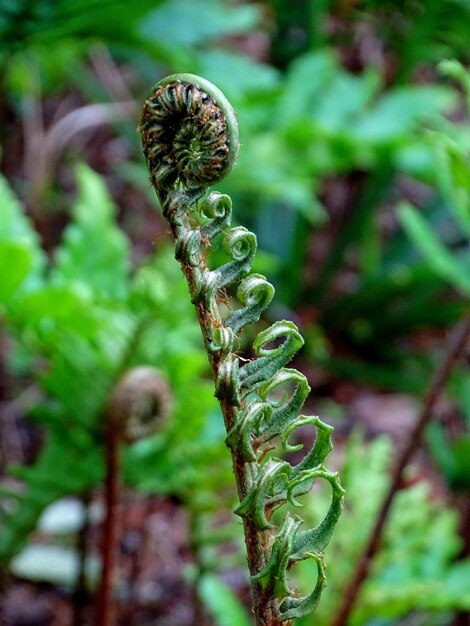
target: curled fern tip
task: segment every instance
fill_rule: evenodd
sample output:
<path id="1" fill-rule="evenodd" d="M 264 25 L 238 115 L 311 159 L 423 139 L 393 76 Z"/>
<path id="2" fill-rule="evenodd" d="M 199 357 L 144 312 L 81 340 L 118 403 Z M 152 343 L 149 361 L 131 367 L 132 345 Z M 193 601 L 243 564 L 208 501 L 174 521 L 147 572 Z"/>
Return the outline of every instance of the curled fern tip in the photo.
<path id="1" fill-rule="evenodd" d="M 158 82 L 144 104 L 140 126 L 145 156 L 147 160 L 154 184 L 160 188 L 168 188 L 176 182 L 187 188 L 204 187 L 215 184 L 228 174 L 236 160 L 239 148 L 238 127 L 234 111 L 232 107 L 221 91 L 208 81 L 191 74 L 174 74 Z"/>

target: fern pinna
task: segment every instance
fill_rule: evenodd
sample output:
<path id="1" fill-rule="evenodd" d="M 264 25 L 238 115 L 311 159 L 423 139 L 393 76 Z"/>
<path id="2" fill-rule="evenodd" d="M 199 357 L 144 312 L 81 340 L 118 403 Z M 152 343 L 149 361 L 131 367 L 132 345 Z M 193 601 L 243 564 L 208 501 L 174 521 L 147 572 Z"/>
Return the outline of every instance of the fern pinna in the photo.
<path id="1" fill-rule="evenodd" d="M 234 111 L 220 90 L 206 80 L 192 74 L 174 74 L 158 82 L 144 104 L 140 130 L 152 182 L 176 242 L 176 258 L 180 261 L 198 317 L 215 380 L 216 395 L 221 404 L 240 502 L 235 512 L 242 517 L 253 593 L 253 609 L 257 626 L 285 625 L 314 610 L 326 581 L 322 553 L 328 543 L 341 510 L 343 493 L 337 474 L 326 470 L 322 463 L 332 447 L 331 428 L 317 418 L 298 414 L 310 390 L 306 378 L 298 370 L 284 368 L 302 345 L 304 339 L 291 321 L 278 321 L 258 334 L 253 346 L 256 358 L 247 362 L 236 355 L 240 334 L 246 326 L 258 320 L 274 296 L 274 288 L 262 275 L 250 272 L 257 246 L 256 236 L 243 227 L 230 227 L 232 209 L 230 197 L 217 192 L 207 193 L 207 188 L 221 180 L 231 169 L 237 157 L 239 145 L 237 124 Z M 273 512 L 286 503 L 299 508 L 298 497 L 308 493 L 318 477 L 331 485 L 332 495 L 330 507 L 323 521 L 313 529 L 301 529 L 302 519 L 288 511 L 273 524 Z M 275 456 L 273 440 L 277 440 L 284 451 L 299 449 L 288 442 L 295 428 L 308 424 L 315 426 L 317 433 L 315 444 L 299 464 L 294 465 Z M 318 570 L 316 585 L 309 595 L 302 596 L 290 587 L 287 574 L 294 563 L 309 558 L 315 559 Z M 207 260 L 211 243 L 221 239 L 229 261 L 211 270 Z M 227 308 L 225 293 L 230 288 L 236 296 Z"/>

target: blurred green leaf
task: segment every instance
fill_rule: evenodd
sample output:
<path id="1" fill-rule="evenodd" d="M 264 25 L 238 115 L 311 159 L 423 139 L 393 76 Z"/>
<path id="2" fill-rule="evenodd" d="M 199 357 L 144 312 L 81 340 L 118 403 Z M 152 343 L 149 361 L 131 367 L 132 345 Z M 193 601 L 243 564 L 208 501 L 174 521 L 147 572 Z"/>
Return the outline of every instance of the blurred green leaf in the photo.
<path id="1" fill-rule="evenodd" d="M 310 105 L 310 116 L 325 132 L 350 132 L 349 124 L 355 122 L 358 116 L 368 109 L 373 98 L 377 93 L 380 84 L 378 74 L 371 69 L 358 76 L 350 74 L 337 67 L 335 72 L 328 76 L 328 85 L 320 91 L 318 101 Z"/>
<path id="2" fill-rule="evenodd" d="M 239 104 L 243 104 L 251 94 L 266 92 L 268 98 L 270 93 L 279 83 L 279 72 L 271 66 L 255 62 L 248 57 L 228 51 L 215 49 L 213 50 L 206 50 L 201 54 L 196 56 L 194 70 L 206 77 L 219 87 L 227 96 L 237 110 Z"/>
<path id="3" fill-rule="evenodd" d="M 308 118 L 315 114 L 317 106 L 324 92 L 328 88 L 331 78 L 338 75 L 339 67 L 334 57 L 328 50 L 305 54 L 298 58 L 290 65 L 282 95 L 280 96 L 277 114 L 275 120 L 277 124 L 285 125 L 303 118 Z"/>
<path id="4" fill-rule="evenodd" d="M 409 236 L 423 255 L 434 271 L 445 280 L 468 296 L 470 295 L 470 276 L 469 267 L 462 261 L 460 261 L 442 245 L 423 216 L 414 208 L 410 204 L 402 203 L 397 210 L 401 221 Z"/>
<path id="5" fill-rule="evenodd" d="M 396 143 L 403 139 L 414 130 L 416 124 L 424 118 L 449 111 L 456 102 L 456 97 L 454 92 L 444 87 L 432 85 L 425 85 L 417 86 L 413 85 L 394 89 L 381 97 L 375 107 L 358 121 L 352 131 L 358 140 L 377 143 L 392 142 Z"/>
<path id="6" fill-rule="evenodd" d="M 455 217 L 463 234 L 470 239 L 470 168 L 468 151 L 451 139 L 440 133 L 434 133 L 432 137 L 435 148 L 436 161 L 435 170 L 437 182 L 450 210 Z"/>
<path id="7" fill-rule="evenodd" d="M 246 610 L 230 589 L 216 576 L 209 574 L 205 574 L 199 582 L 198 590 L 202 600 L 212 616 L 217 626 L 251 626 L 251 620 Z"/>
<path id="8" fill-rule="evenodd" d="M 216 0 L 198 0 L 194 2 L 187 0 L 174 0 L 170 2 L 164 2 L 142 20 L 140 31 L 145 36 L 175 47 L 184 46 L 193 46 L 229 34 L 241 33 L 251 29 L 259 24 L 260 18 L 260 8 L 256 5 L 233 5 Z"/>
<path id="9" fill-rule="evenodd" d="M 26 328 L 33 329 L 43 337 L 54 332 L 59 328 L 63 330 L 73 329 L 86 335 L 92 333 L 96 327 L 96 316 L 92 304 L 92 295 L 90 289 L 85 285 L 70 284 L 56 285 L 46 284 L 45 286 L 23 295 L 21 299 L 14 303 L 14 322 Z"/>
<path id="10" fill-rule="evenodd" d="M 426 440 L 430 451 L 434 460 L 447 481 L 451 484 L 457 472 L 457 461 L 453 453 L 452 448 L 447 439 L 443 427 L 439 424 L 435 423 L 431 423 L 428 428 L 426 434 Z"/>
<path id="11" fill-rule="evenodd" d="M 125 0 L 53 0 L 48 0 L 1 0 L 0 9 L 0 30 L 1 52 L 9 52 L 39 44 L 46 45 L 71 38 L 83 39 L 81 41 L 104 39 L 113 43 L 135 41 L 135 25 L 138 20 L 163 0 L 133 0 L 132 5 Z"/>
<path id="12" fill-rule="evenodd" d="M 0 242 L 9 242 L 12 244 L 23 247 L 30 257 L 31 269 L 31 284 L 36 282 L 39 278 L 45 266 L 45 255 L 41 249 L 39 243 L 39 238 L 24 213 L 20 203 L 13 193 L 5 179 L 0 175 Z"/>
<path id="13" fill-rule="evenodd" d="M 129 258 L 128 260 L 129 243 L 122 231 L 117 228 L 114 221 L 114 208 L 102 179 L 88 167 L 81 165 L 76 170 L 78 179 L 79 195 L 73 210 L 73 223 L 69 225 L 64 234 L 63 241 L 56 254 L 52 278 L 58 283 L 66 283 L 72 280 L 79 280 L 104 297 L 123 298 L 128 288 Z"/>
<path id="14" fill-rule="evenodd" d="M 470 465 L 469 461 L 470 457 L 470 435 L 460 435 L 454 443 L 452 447 L 453 452 L 456 464 L 456 475 L 454 479 L 454 487 L 466 492 L 470 487 Z"/>
<path id="15" fill-rule="evenodd" d="M 32 263 L 31 250 L 29 246 L 20 243 L 4 241 L 0 241 L 0 302 L 5 303 L 23 282 L 30 270 Z"/>

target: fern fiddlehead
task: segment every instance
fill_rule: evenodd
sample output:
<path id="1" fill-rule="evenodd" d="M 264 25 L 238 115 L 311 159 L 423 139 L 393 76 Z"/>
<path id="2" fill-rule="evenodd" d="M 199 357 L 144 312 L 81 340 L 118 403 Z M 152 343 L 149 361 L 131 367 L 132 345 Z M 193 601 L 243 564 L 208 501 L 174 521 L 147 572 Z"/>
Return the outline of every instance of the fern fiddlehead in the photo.
<path id="1" fill-rule="evenodd" d="M 104 491 L 106 507 L 106 514 L 103 522 L 101 552 L 102 567 L 100 588 L 96 599 L 95 626 L 108 626 L 113 623 L 112 582 L 118 545 L 119 527 L 117 512 L 121 489 L 120 470 L 120 441 L 134 442 L 151 434 L 163 423 L 171 412 L 172 400 L 172 392 L 166 380 L 158 369 L 150 366 L 138 366 L 127 370 L 117 382 L 110 394 L 106 408 L 105 431 L 105 445 L 106 471 Z"/>
<path id="2" fill-rule="evenodd" d="M 255 235 L 242 227 L 231 227 L 231 198 L 217 192 L 207 193 L 207 188 L 221 180 L 231 169 L 237 157 L 239 144 L 237 123 L 233 109 L 222 93 L 208 81 L 191 74 L 176 74 L 157 83 L 144 105 L 140 129 L 151 180 L 175 239 L 176 258 L 180 261 L 198 317 L 215 380 L 216 395 L 221 404 L 240 502 L 235 512 L 243 518 L 249 568 L 253 587 L 253 609 L 257 626 L 286 626 L 294 619 L 309 614 L 318 603 L 325 581 L 322 553 L 329 540 L 341 510 L 343 491 L 337 475 L 322 465 L 331 448 L 331 428 L 317 418 L 298 415 L 310 390 L 306 379 L 299 371 L 285 367 L 303 344 L 303 339 L 292 321 L 279 321 L 260 333 L 253 344 L 256 359 L 244 362 L 236 354 L 239 335 L 246 326 L 258 320 L 272 299 L 275 290 L 263 275 L 250 273 L 257 246 Z M 297 498 L 309 492 L 317 478 L 329 482 L 332 494 L 330 507 L 323 521 L 313 529 L 301 530 L 302 519 L 288 510 L 276 529 L 272 516 L 275 510 L 288 502 L 293 507 L 301 506 Z M 299 464 L 293 465 L 272 455 L 275 438 L 286 451 L 298 448 L 289 444 L 289 437 L 295 429 L 306 424 L 314 425 L 317 432 L 315 444 Z M 319 578 L 310 594 L 301 597 L 289 584 L 288 572 L 295 563 L 308 558 L 315 559 Z M 221 237 L 229 261 L 211 270 L 207 262 L 209 249 L 215 237 Z M 225 288 L 236 288 L 237 309 L 227 312 L 221 301 Z"/>

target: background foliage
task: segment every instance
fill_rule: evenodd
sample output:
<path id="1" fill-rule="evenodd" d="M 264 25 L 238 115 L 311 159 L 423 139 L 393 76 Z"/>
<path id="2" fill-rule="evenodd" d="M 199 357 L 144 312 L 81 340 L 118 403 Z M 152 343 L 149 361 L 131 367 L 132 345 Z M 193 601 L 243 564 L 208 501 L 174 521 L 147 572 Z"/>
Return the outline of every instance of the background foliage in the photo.
<path id="1" fill-rule="evenodd" d="M 350 502 L 330 550 L 329 589 L 317 616 L 320 624 L 330 624 L 387 481 L 387 455 L 404 437 L 398 426 L 405 407 L 416 406 L 441 355 L 442 337 L 469 311 L 470 150 L 468 48 L 470 5 L 465 1 L 351 2 L 336 0 L 233 2 L 222 0 L 58 0 L 0 0 L 1 165 L 0 204 L 0 352 L 2 500 L 0 530 L 0 560 L 4 569 L 27 578 L 32 572 L 17 555 L 38 538 L 33 533 L 46 507 L 69 495 L 98 500 L 104 473 L 103 426 L 108 395 L 122 373 L 136 364 L 158 366 L 170 383 L 175 400 L 173 415 L 155 435 L 122 449 L 123 479 L 129 491 L 176 502 L 187 514 L 188 543 L 194 565 L 184 574 L 199 590 L 202 619 L 219 626 L 250 623 L 244 607 L 237 523 L 227 513 L 233 497 L 228 457 L 197 326 L 168 243 L 168 233 L 151 196 L 135 128 L 141 103 L 153 82 L 173 71 L 197 72 L 220 86 L 237 110 L 242 146 L 238 166 L 218 189 L 232 195 L 236 220 L 256 231 L 262 252 L 256 269 L 272 277 L 278 293 L 265 321 L 286 317 L 299 323 L 307 341 L 299 363 L 314 388 L 312 408 L 337 425 L 338 466 L 342 465 Z M 470 397 L 468 362 L 457 365 L 415 467 L 413 484 L 399 494 L 385 540 L 349 624 L 458 624 L 459 612 L 469 611 L 468 568 L 468 521 Z M 347 439 L 358 421 L 370 438 L 384 431 L 392 443 L 381 438 L 367 445 L 357 434 Z M 45 542 L 76 554 L 69 535 L 57 534 Z M 377 410 L 372 423 L 358 408 L 362 400 L 373 396 Z M 167 624 L 179 622 L 158 603 L 154 610 Z M 389 399 L 401 400 L 389 423 L 384 417 Z M 307 508 L 314 519 L 323 501 L 316 493 Z M 54 576 L 39 567 L 39 581 Z"/>

